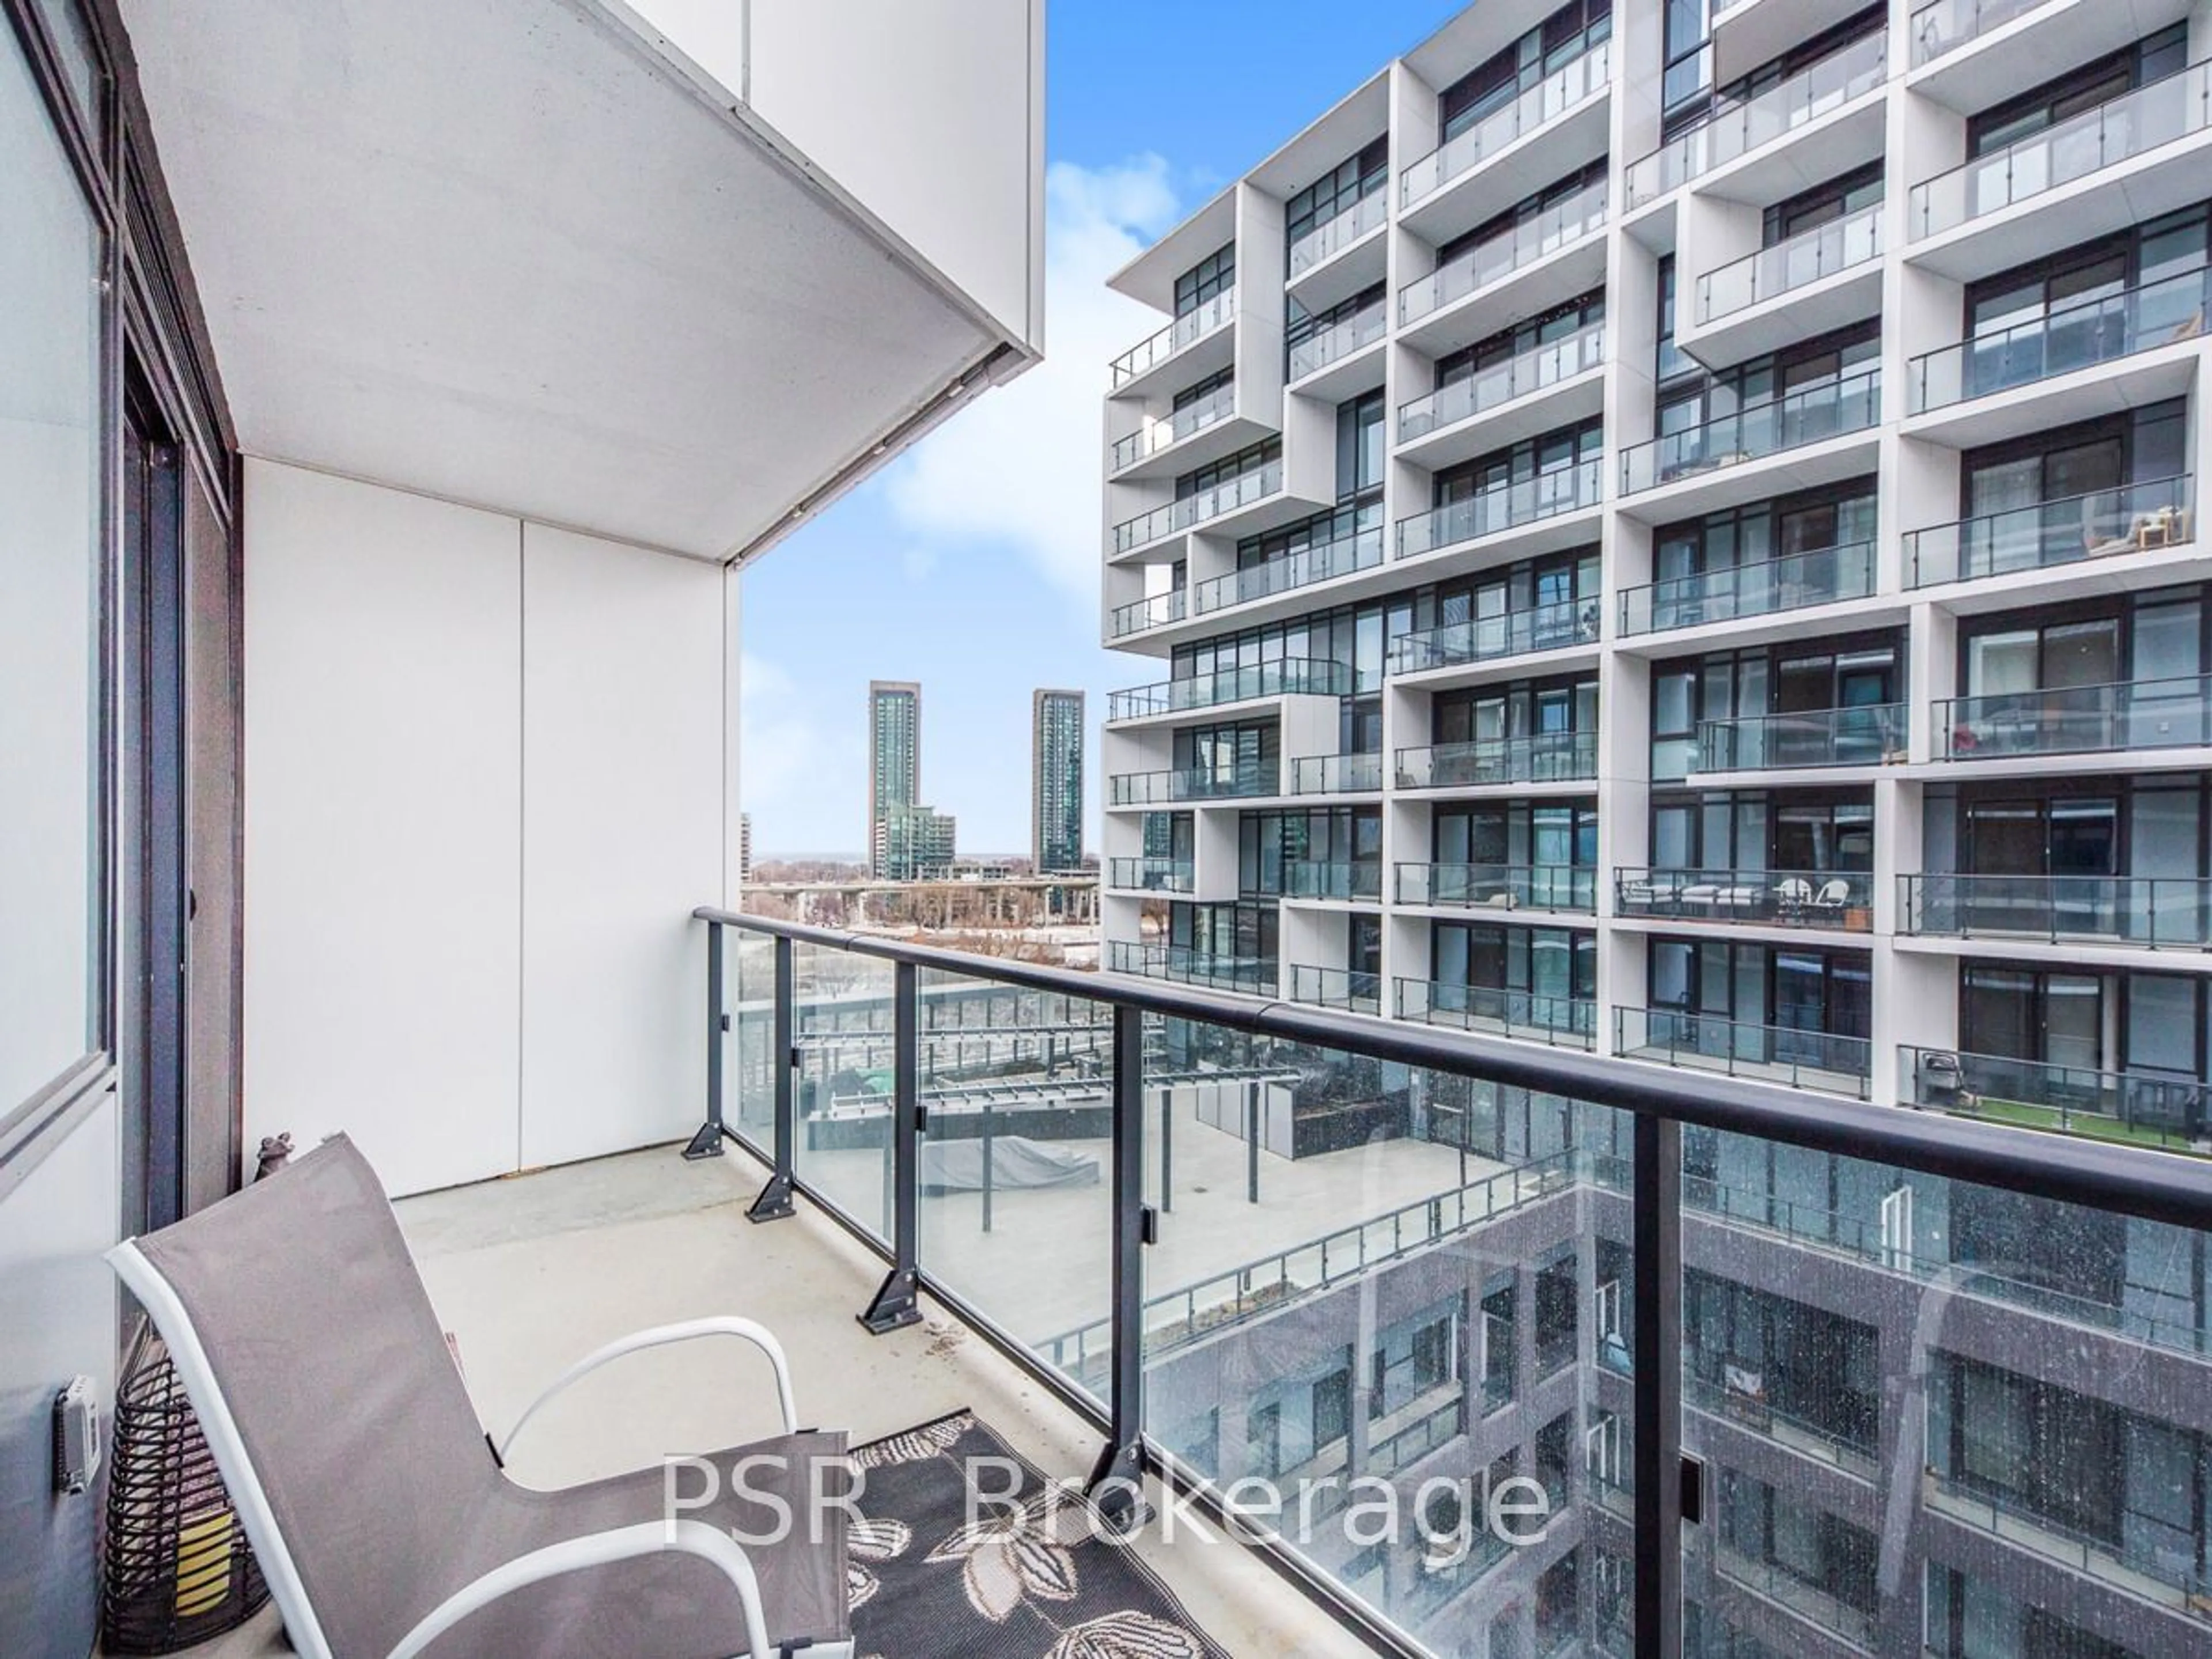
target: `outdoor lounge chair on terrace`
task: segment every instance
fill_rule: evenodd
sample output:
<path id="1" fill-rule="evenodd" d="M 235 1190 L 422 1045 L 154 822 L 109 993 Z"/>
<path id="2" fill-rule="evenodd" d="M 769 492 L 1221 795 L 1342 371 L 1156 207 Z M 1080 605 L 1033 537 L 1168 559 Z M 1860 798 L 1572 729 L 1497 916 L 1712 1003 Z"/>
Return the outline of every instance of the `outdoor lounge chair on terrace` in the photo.
<path id="1" fill-rule="evenodd" d="M 799 1431 L 785 1358 L 766 1330 L 741 1319 L 708 1319 L 641 1333 L 586 1356 L 524 1413 L 497 1451 L 483 1430 L 381 1186 L 358 1150 L 339 1136 L 259 1183 L 172 1227 L 119 1246 L 108 1257 L 165 1339 L 296 1651 L 313 1659 L 457 1659 L 467 1654 L 580 1659 L 611 1655 L 765 1659 L 788 1644 L 828 1656 L 849 1651 L 844 1510 L 810 1495 L 847 1492 L 843 1435 Z M 587 1371 L 635 1349 L 709 1334 L 741 1337 L 766 1352 L 775 1372 L 785 1434 L 713 1457 L 720 1497 L 669 1522 L 660 1468 L 556 1491 L 535 1491 L 507 1478 L 501 1455 L 544 1401 Z M 781 1495 L 796 1519 L 780 1542 L 739 1545 L 732 1529 L 759 1538 L 776 1530 L 770 1507 L 732 1492 L 739 1457 L 750 1492 Z M 687 1500 L 706 1484 L 695 1468 L 678 1482 Z"/>

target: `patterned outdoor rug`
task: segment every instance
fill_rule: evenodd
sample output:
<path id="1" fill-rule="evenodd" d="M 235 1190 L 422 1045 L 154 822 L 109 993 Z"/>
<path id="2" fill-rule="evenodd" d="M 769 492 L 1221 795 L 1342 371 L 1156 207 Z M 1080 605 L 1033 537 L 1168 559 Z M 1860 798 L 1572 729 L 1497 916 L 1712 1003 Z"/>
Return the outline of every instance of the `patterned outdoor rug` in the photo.
<path id="1" fill-rule="evenodd" d="M 866 1518 L 850 1532 L 850 1594 L 857 1654 L 867 1659 L 1227 1659 L 1132 1550 L 1117 1544 L 1079 1492 L 1050 1482 L 966 1412 L 855 1449 L 866 1482 L 858 1506 Z M 970 1480 L 978 1494 L 970 1521 Z"/>

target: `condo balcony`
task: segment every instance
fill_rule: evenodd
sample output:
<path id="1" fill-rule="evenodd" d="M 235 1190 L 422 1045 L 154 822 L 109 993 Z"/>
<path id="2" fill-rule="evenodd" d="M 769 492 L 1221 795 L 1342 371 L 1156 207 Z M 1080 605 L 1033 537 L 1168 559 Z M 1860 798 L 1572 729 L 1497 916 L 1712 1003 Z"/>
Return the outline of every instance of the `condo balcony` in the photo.
<path id="1" fill-rule="evenodd" d="M 1915 588 L 2071 565 L 2089 560 L 2181 547 L 2194 543 L 2193 479 L 2181 476 L 2062 497 L 1910 532 L 1904 538 L 1907 585 Z"/>
<path id="2" fill-rule="evenodd" d="M 1756 404 L 1735 413 L 1630 447 L 1622 455 L 1622 489 L 1624 495 L 1637 495 L 1873 428 L 1880 422 L 1881 409 L 1881 374 L 1877 366 Z M 1730 495 L 1747 500 L 1771 490 L 1765 480 L 1749 479 L 1750 496 L 1734 490 Z"/>
<path id="3" fill-rule="evenodd" d="M 1872 1070 L 1872 1043 L 1865 1036 L 1743 1022 L 1683 1010 L 1614 1007 L 1614 1053 L 1623 1057 L 1784 1084 L 1790 1087 L 1863 1099 L 1869 1096 Z"/>
<path id="4" fill-rule="evenodd" d="M 1184 313 L 1109 363 L 1110 388 L 1115 393 L 1135 391 L 1138 383 L 1206 340 L 1227 341 L 1227 326 L 1237 316 L 1236 289 L 1231 287 Z M 1224 351 L 1205 353 L 1206 362 L 1191 364 L 1194 374 L 1226 365 L 1227 354 Z"/>
<path id="5" fill-rule="evenodd" d="M 1379 234 L 1389 219 L 1388 190 L 1380 185 L 1290 243 L 1286 256 L 1288 292 L 1310 311 L 1323 310 L 1382 279 L 1386 264 L 1384 240 Z"/>
<path id="6" fill-rule="evenodd" d="M 1620 915 L 1675 921 L 1711 921 L 1864 933 L 1872 930 L 1872 875 L 1865 872 L 1662 868 L 1619 868 L 1614 872 L 1616 911 Z"/>
<path id="7" fill-rule="evenodd" d="M 1189 589 L 1178 587 L 1115 607 L 1109 616 L 1110 636 L 1117 640 L 1185 620 L 1188 613 Z"/>
<path id="8" fill-rule="evenodd" d="M 1708 1422 L 1752 1433 L 1790 1452 L 1869 1483 L 1878 1479 L 1882 1470 L 1878 1444 L 1864 1435 L 1842 1432 L 1776 1407 L 1761 1392 L 1686 1372 L 1681 1382 L 1683 1404 Z M 1687 1202 L 1719 1195 L 1702 1192 Z"/>
<path id="9" fill-rule="evenodd" d="M 1303 387 L 1310 377 L 1347 360 L 1382 339 L 1389 326 L 1387 302 L 1380 298 L 1351 315 L 1291 345 L 1286 355 L 1286 378 L 1291 384 Z"/>
<path id="10" fill-rule="evenodd" d="M 1395 984 L 1398 1018 L 1429 1024 L 1510 1036 L 1553 1046 L 1587 1049 L 1593 1048 L 1596 1005 L 1589 1000 L 1559 994 L 1402 977 Z"/>
<path id="11" fill-rule="evenodd" d="M 1599 378 L 1605 359 L 1606 325 L 1601 321 L 1531 349 L 1399 406 L 1398 441 L 1409 457 L 1438 468 L 1597 412 L 1602 403 Z M 1574 398 L 1542 396 L 1578 383 L 1587 395 Z"/>
<path id="12" fill-rule="evenodd" d="M 1927 937 L 2027 939 L 2058 943 L 2113 944 L 2155 950 L 2203 951 L 2212 948 L 2212 882 L 2203 878 L 2075 874 L 1946 874 L 1901 875 L 1902 933 Z"/>
<path id="13" fill-rule="evenodd" d="M 1599 507 L 1602 500 L 1601 461 L 1594 459 L 1490 488 L 1474 495 L 1398 521 L 1396 556 L 1403 559 L 1455 547 Z"/>
<path id="14" fill-rule="evenodd" d="M 1109 779 L 1109 805 L 1115 807 L 1133 807 L 1229 799 L 1271 798 L 1282 793 L 1279 764 L 1270 760 L 1215 767 L 1200 766 L 1115 775 Z"/>
<path id="15" fill-rule="evenodd" d="M 2055 1563 L 2084 1579 L 2200 1621 L 2212 1613 L 2212 1573 L 2199 1569 L 2174 1551 L 2137 1541 L 2117 1528 L 2108 1534 L 2087 1531 L 1983 1480 L 1930 1468 L 1923 1479 L 1926 1514 L 2044 1565 Z"/>
<path id="16" fill-rule="evenodd" d="M 1869 1608 L 1846 1601 L 1800 1571 L 1780 1561 L 1758 1559 L 1716 1539 L 1711 1556 L 1714 1572 L 1720 1580 L 1749 1592 L 1753 1596 L 1776 1604 L 1853 1649 L 1869 1653 L 1874 1650 L 1875 1620 Z"/>
<path id="17" fill-rule="evenodd" d="M 1599 604 L 1594 599 L 1563 601 L 1406 633 L 1392 640 L 1386 664 L 1389 675 L 1400 676 L 1491 662 L 1502 662 L 1528 655 L 1595 645 L 1599 638 Z"/>
<path id="18" fill-rule="evenodd" d="M 1290 996 L 1293 1001 L 1370 1016 L 1379 1016 L 1382 1011 L 1382 978 L 1379 974 L 1297 964 L 1291 969 Z M 1458 1411 L 1455 1401 L 1449 1414 L 1457 1435 Z"/>
<path id="19" fill-rule="evenodd" d="M 1997 29 L 2045 3 L 2048 0 L 1934 0 L 1912 10 L 1908 26 L 1912 45 L 1912 65 L 1917 69 Z"/>
<path id="20" fill-rule="evenodd" d="M 1383 756 L 1377 752 L 1296 757 L 1291 763 L 1290 792 L 1292 795 L 1375 793 L 1383 788 Z"/>
<path id="21" fill-rule="evenodd" d="M 1111 694 L 1109 702 L 1109 723 L 1160 717 L 1289 695 L 1349 696 L 1353 690 L 1352 667 L 1337 661 L 1290 658 L 1181 677 Z"/>
<path id="22" fill-rule="evenodd" d="M 1520 278 L 1540 266 L 1547 266 L 1547 289 L 1553 297 L 1583 291 L 1602 276 L 1604 260 L 1601 231 L 1607 217 L 1609 185 L 1601 180 L 1438 266 L 1431 274 L 1401 286 L 1398 296 L 1398 321 L 1407 342 L 1435 356 L 1483 338 L 1526 308 Z M 1555 258 L 1579 247 L 1586 257 L 1551 265 Z"/>
<path id="23" fill-rule="evenodd" d="M 1108 860 L 1108 885 L 1110 890 L 1189 895 L 1195 889 L 1194 860 L 1164 856 L 1116 857 Z"/>
<path id="24" fill-rule="evenodd" d="M 1595 732 L 1578 732 L 1401 748 L 1395 754 L 1396 783 L 1400 789 L 1443 789 L 1518 784 L 1553 784 L 1593 781 L 1596 776 L 1597 744 Z"/>
<path id="25" fill-rule="evenodd" d="M 1159 543 L 1281 495 L 1285 487 L 1284 463 L 1276 459 L 1115 526 L 1112 552 L 1117 556 Z"/>
<path id="26" fill-rule="evenodd" d="M 1237 412 L 1237 384 L 1231 380 L 1176 410 L 1163 420 L 1147 420 L 1139 429 L 1116 441 L 1111 447 L 1109 472 L 1118 475 L 1147 459 L 1158 456 Z"/>
<path id="27" fill-rule="evenodd" d="M 1910 1045 L 1900 1047 L 1899 1099 L 1909 1104 L 2022 1127 L 2166 1150 L 2212 1150 L 2212 1086 L 2194 1079 L 2136 1071 L 2123 1072 Z"/>
<path id="28" fill-rule="evenodd" d="M 1278 970 L 1273 959 L 1222 955 L 1191 947 L 1149 942 L 1139 943 L 1109 940 L 1109 969 L 1114 972 L 1255 994 L 1273 995 Z"/>
<path id="29" fill-rule="evenodd" d="M 2212 677 L 2197 676 L 2087 686 L 2060 686 L 1940 700 L 1934 704 L 1934 758 L 1942 762 L 1972 763 L 2017 757 L 2120 752 L 2212 745 Z"/>
<path id="30" fill-rule="evenodd" d="M 1524 909 L 1587 915 L 1595 911 L 1596 871 L 1589 866 L 1401 862 L 1395 866 L 1395 897 L 1400 905 L 1504 910 Z"/>
<path id="31" fill-rule="evenodd" d="M 1624 589 L 1620 594 L 1622 635 L 1630 636 L 1768 616 L 1872 596 L 1875 586 L 1876 549 L 1873 543 L 1864 542 L 1808 550 L 1752 563 L 1728 567 Z"/>
<path id="32" fill-rule="evenodd" d="M 1737 362 L 1778 349 L 1794 341 L 1844 327 L 1880 311 L 1884 204 L 1877 203 L 1844 217 L 1820 224 L 1698 276 L 1694 328 L 1686 331 L 1682 342 L 1693 354 L 1716 362 Z"/>
<path id="33" fill-rule="evenodd" d="M 1385 537 L 1379 526 L 1267 559 L 1230 574 L 1198 582 L 1191 592 L 1195 613 L 1206 615 L 1380 566 L 1385 560 Z"/>
<path id="34" fill-rule="evenodd" d="M 1382 885 L 1382 862 L 1377 857 L 1356 859 L 1291 860 L 1283 866 L 1282 896 L 1287 899 L 1364 903 L 1380 902 Z"/>
<path id="35" fill-rule="evenodd" d="M 1692 775 L 1867 766 L 1901 762 L 1907 753 L 1908 706 L 1894 703 L 1752 715 L 1699 722 L 1698 743 L 1689 767 Z"/>

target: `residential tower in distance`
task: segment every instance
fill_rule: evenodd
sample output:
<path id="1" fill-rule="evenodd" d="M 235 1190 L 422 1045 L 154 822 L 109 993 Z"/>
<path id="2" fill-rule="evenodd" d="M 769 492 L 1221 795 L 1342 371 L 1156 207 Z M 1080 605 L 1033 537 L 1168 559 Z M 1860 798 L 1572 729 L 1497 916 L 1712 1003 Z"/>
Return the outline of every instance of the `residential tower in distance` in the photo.
<path id="1" fill-rule="evenodd" d="M 1080 690 L 1039 689 L 1033 694 L 1032 789 L 1032 864 L 1036 874 L 1072 872 L 1082 867 L 1085 823 L 1084 780 L 1085 696 Z"/>

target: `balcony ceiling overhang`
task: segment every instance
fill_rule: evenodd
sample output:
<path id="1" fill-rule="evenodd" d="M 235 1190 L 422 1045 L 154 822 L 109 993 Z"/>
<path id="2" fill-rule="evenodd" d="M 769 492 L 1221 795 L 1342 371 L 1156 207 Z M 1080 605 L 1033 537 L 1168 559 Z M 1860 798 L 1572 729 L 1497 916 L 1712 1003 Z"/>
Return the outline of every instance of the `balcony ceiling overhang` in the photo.
<path id="1" fill-rule="evenodd" d="M 958 404 L 959 391 L 1030 359 L 975 305 L 633 13 L 600 0 L 120 0 L 133 55 L 241 450 L 708 559 L 749 555 Z"/>

